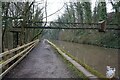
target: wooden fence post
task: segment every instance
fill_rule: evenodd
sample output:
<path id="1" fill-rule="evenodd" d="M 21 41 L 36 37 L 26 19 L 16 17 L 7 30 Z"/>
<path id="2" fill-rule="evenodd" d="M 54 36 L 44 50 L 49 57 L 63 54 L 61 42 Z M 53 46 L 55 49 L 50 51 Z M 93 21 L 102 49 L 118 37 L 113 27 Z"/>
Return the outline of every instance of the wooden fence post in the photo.
<path id="1" fill-rule="evenodd" d="M 0 0 L 0 54 L 2 51 L 2 2 Z"/>

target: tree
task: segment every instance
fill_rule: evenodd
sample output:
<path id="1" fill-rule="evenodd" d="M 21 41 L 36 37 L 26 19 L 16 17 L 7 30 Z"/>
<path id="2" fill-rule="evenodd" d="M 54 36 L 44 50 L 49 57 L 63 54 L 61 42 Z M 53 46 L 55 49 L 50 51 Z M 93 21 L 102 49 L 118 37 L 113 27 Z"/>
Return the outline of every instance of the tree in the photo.
<path id="1" fill-rule="evenodd" d="M 41 21 L 41 23 L 43 18 L 42 9 L 44 9 L 39 6 L 38 8 L 38 4 L 36 9 L 35 5 L 36 7 L 36 3 L 34 1 L 32 2 L 3 2 L 2 5 L 2 15 L 3 19 L 2 20 L 2 24 L 5 25 L 1 27 L 3 27 L 2 42 L 3 40 L 2 44 L 6 47 L 3 48 L 8 48 L 9 43 L 10 44 L 9 42 L 11 41 L 11 43 L 13 42 L 13 44 L 14 46 L 12 47 L 17 47 L 17 45 L 21 45 L 26 43 L 29 42 L 30 42 L 31 38 L 32 38 L 37 34 L 39 30 L 37 29 L 27 29 L 24 27 L 29 27 L 33 26 L 32 27 L 36 25 L 36 22 L 34 21 Z M 14 28 L 18 28 L 16 27 L 22 28 L 17 31 L 16 32 Z M 9 36 L 10 34 L 10 38 L 13 37 L 13 41 L 10 40 L 12 39 L 9 40 Z M 39 24 L 39 25 L 43 25 L 41 24 L 43 23 Z"/>
<path id="2" fill-rule="evenodd" d="M 84 22 L 87 23 L 91 23 L 92 21 L 92 17 L 91 4 L 90 2 L 84 2 L 83 4 L 83 8 L 84 18 Z"/>
<path id="3" fill-rule="evenodd" d="M 105 1 L 103 2 L 99 2 L 98 5 L 98 13 L 97 11 L 99 19 L 100 20 L 106 20 L 107 18 L 107 13 L 106 6 L 106 2 Z"/>
<path id="4" fill-rule="evenodd" d="M 109 0 L 112 6 L 115 11 L 115 22 L 118 24 L 120 24 L 120 17 L 119 19 L 120 15 L 120 1 L 118 1 L 118 2 L 114 0 L 115 1 Z"/>
<path id="5" fill-rule="evenodd" d="M 76 2 L 78 3 L 75 3 L 76 11 L 77 22 L 79 22 L 83 23 L 83 8 L 81 3 L 80 2 Z"/>

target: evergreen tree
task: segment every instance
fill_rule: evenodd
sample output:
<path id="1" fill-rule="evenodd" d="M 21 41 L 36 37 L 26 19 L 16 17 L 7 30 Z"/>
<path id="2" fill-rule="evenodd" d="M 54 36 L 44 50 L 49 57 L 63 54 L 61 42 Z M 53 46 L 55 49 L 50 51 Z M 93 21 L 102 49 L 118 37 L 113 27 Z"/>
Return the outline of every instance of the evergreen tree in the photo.
<path id="1" fill-rule="evenodd" d="M 75 3 L 76 11 L 77 22 L 79 22 L 83 23 L 83 11 L 82 4 L 80 2 L 76 2 L 78 3 Z"/>
<path id="2" fill-rule="evenodd" d="M 106 20 L 107 18 L 107 11 L 106 6 L 106 2 L 105 1 L 103 2 L 99 2 L 98 5 L 98 13 L 97 11 L 98 15 L 98 19 L 101 20 Z"/>
<path id="3" fill-rule="evenodd" d="M 91 4 L 90 2 L 84 2 L 83 5 L 84 17 L 84 22 L 87 23 L 91 23 L 92 21 L 92 17 Z"/>

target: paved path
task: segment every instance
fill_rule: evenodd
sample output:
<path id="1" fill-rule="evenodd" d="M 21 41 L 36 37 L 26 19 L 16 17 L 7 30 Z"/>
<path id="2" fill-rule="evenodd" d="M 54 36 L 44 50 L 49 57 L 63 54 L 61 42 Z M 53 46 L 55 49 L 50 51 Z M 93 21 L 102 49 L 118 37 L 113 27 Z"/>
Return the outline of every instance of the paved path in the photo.
<path id="1" fill-rule="evenodd" d="M 68 69 L 67 65 L 62 61 L 64 60 L 60 57 L 61 56 L 53 52 L 52 48 L 46 43 L 42 43 L 44 42 L 40 43 L 27 55 L 25 59 L 24 59 L 10 72 L 4 77 L 7 78 L 73 78 L 76 76 L 72 76 L 75 74 L 71 72 L 70 69 Z"/>

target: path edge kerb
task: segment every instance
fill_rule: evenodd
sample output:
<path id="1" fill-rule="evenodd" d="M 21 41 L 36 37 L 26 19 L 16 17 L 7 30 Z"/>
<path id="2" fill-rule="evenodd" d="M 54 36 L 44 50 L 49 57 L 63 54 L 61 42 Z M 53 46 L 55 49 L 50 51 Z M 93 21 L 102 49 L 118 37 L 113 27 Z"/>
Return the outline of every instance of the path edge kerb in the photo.
<path id="1" fill-rule="evenodd" d="M 55 48 L 62 56 L 72 64 L 81 72 L 87 77 L 90 79 L 94 79 L 92 78 L 98 79 L 98 77 L 92 74 L 82 66 L 77 62 L 70 57 L 61 50 L 53 43 L 48 40 L 46 41 Z"/>

